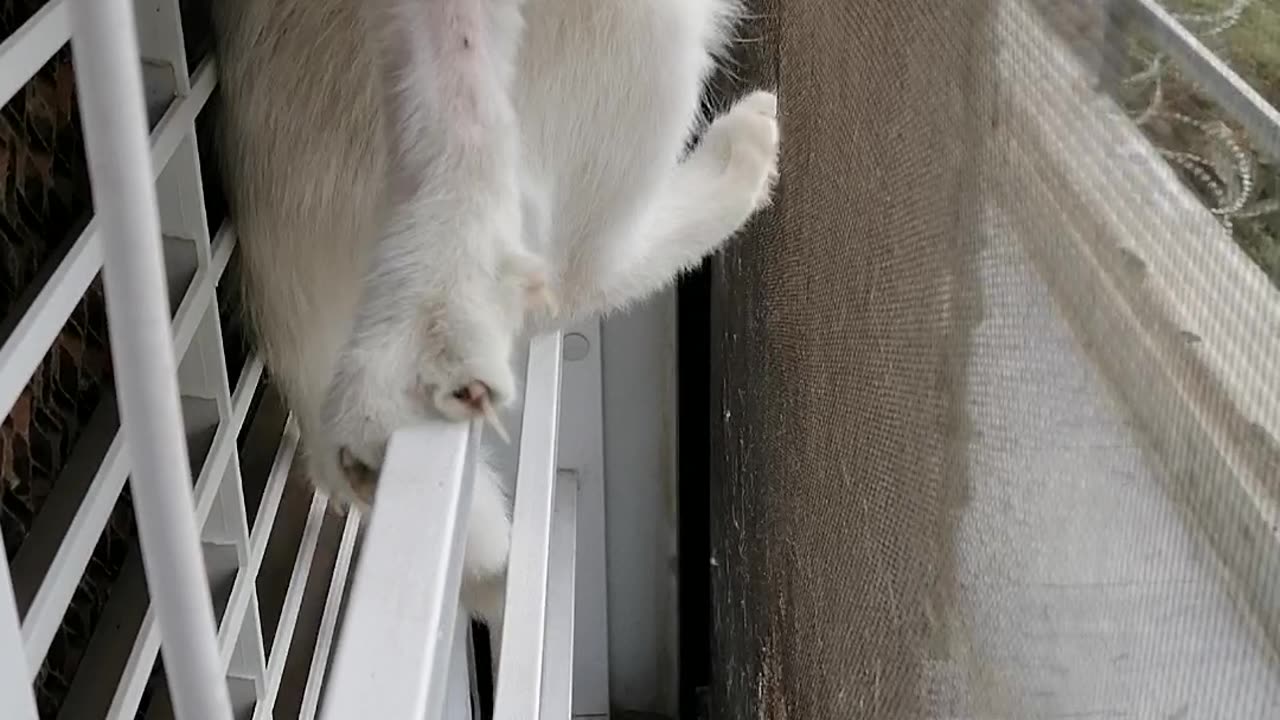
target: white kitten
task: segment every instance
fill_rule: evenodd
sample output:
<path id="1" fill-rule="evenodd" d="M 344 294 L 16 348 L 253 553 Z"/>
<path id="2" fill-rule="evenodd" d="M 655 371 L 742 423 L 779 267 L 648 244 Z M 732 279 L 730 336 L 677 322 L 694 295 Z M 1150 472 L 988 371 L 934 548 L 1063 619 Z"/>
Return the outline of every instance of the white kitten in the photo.
<path id="1" fill-rule="evenodd" d="M 248 305 L 268 365 L 300 422 L 312 480 L 344 502 L 360 498 L 337 461 L 341 450 L 349 451 L 356 477 L 370 483 L 388 434 L 434 408 L 452 418 L 470 414 L 473 381 L 500 403 L 515 392 L 508 358 L 527 303 L 554 293 L 564 323 L 624 306 L 656 291 L 718 247 L 770 198 L 778 145 L 775 98 L 768 92 L 753 92 L 711 123 L 696 149 L 680 160 L 697 120 L 702 84 L 728 39 L 738 4 L 727 0 L 376 0 L 404 15 L 401 41 L 392 40 L 361 0 L 219 0 L 215 5 L 223 86 L 223 164 L 244 259 Z M 501 481 L 486 464 L 478 472 L 466 556 L 468 607 L 492 619 L 501 609 L 500 583 L 510 537 L 508 502 Z M 449 33 L 429 23 L 431 2 L 487 9 L 477 36 L 487 60 L 478 63 L 395 42 L 448 42 Z M 455 70 L 466 87 L 488 89 L 458 116 L 445 100 L 469 96 L 441 87 Z M 509 88 L 511 116 L 504 115 L 503 88 Z M 553 327 L 545 313 L 536 329 Z M 463 122 L 473 110 L 484 122 Z"/>

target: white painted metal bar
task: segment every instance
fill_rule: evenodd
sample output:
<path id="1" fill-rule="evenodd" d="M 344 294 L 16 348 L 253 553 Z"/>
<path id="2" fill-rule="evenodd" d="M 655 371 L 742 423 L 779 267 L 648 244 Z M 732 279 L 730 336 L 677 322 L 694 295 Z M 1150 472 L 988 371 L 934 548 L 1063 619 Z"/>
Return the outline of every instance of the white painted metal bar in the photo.
<path id="1" fill-rule="evenodd" d="M 519 455 L 502 640 L 494 710 L 495 720 L 529 720 L 537 717 L 541 706 L 542 682 L 541 668 L 546 632 L 549 555 L 553 506 L 557 472 L 556 455 L 558 432 L 561 368 L 561 334 L 556 332 L 535 337 L 530 345 Z"/>
<path id="2" fill-rule="evenodd" d="M 472 720 L 477 711 L 473 713 L 473 694 L 470 679 L 468 660 L 468 651 L 471 632 L 471 624 L 469 618 L 459 613 L 455 620 L 452 636 L 452 651 L 448 668 L 447 695 L 443 718 L 449 720 Z"/>
<path id="3" fill-rule="evenodd" d="M 406 719 L 440 718 L 444 707 L 465 544 L 480 431 L 479 425 L 434 422 L 395 434 L 390 442 L 364 544 L 322 714 L 326 720 L 346 720 L 359 717 Z"/>
<path id="4" fill-rule="evenodd" d="M 0 105 L 6 105 L 55 53 L 70 40 L 70 0 L 50 0 L 17 30 L 0 44 Z"/>
<path id="5" fill-rule="evenodd" d="M 264 371 L 264 362 L 258 354 L 249 357 L 241 371 L 240 377 L 232 393 L 232 404 L 233 410 L 232 417 L 238 429 L 243 426 Z"/>
<path id="6" fill-rule="evenodd" d="M 332 574 L 302 701 L 298 720 L 313 720 L 317 713 L 326 672 L 336 631 L 344 594 L 360 525 L 360 514 L 352 509 L 346 518 L 337 556 Z"/>
<path id="7" fill-rule="evenodd" d="M 146 612 L 122 674 L 120 682 L 107 713 L 107 720 L 132 720 L 136 717 L 139 706 L 158 653 L 160 649 L 160 634 L 156 624 L 155 608 L 151 605 Z"/>
<path id="8" fill-rule="evenodd" d="M 272 465 L 263 497 L 258 508 L 250 534 L 250 554 L 260 562 L 265 553 L 293 463 L 296 459 L 299 433 L 295 422 L 291 416 L 287 422 Z"/>
<path id="9" fill-rule="evenodd" d="M 229 385 L 221 325 L 217 310 L 215 283 L 206 279 L 204 311 L 193 341 L 179 366 L 179 384 L 183 396 L 214 400 L 217 410 L 217 427 L 213 445 L 205 456 L 198 488 L 208 482 L 218 486 L 209 493 L 214 499 L 206 513 L 196 508 L 207 557 L 211 547 L 233 545 L 235 561 L 233 568 L 210 563 L 215 574 L 210 582 L 233 584 L 253 562 L 249 552 L 249 534 L 239 459 L 234 448 L 244 417 L 237 418 Z M 194 123 L 186 123 L 186 131 L 157 182 L 161 228 L 166 237 L 182 238 L 194 245 L 198 276 L 210 276 L 211 245 Z M 191 92 L 177 0 L 135 0 L 144 58 L 160 58 L 173 75 L 178 94 Z M 251 709 L 266 685 L 262 630 L 257 614 L 244 614 L 237 623 L 231 663 L 225 666 L 233 709 L 238 715 Z M 226 623 L 221 623 L 218 639 L 221 644 Z M 174 256 L 166 252 L 166 261 L 172 263 Z"/>
<path id="10" fill-rule="evenodd" d="M 224 667 L 230 663 L 235 644 L 236 633 L 242 624 L 255 592 L 255 585 L 296 452 L 298 441 L 298 431 L 291 418 L 287 423 L 269 474 L 264 494 L 251 531 L 249 545 L 249 565 L 236 577 L 219 632 L 219 653 Z"/>
<path id="11" fill-rule="evenodd" d="M 213 510 L 203 526 L 202 538 L 206 543 L 210 542 L 234 545 L 237 557 L 237 572 L 247 567 L 249 560 L 249 533 L 242 480 L 237 455 L 233 452 L 229 456 L 224 465 L 223 475 Z"/>
<path id="12" fill-rule="evenodd" d="M 27 661 L 23 653 L 19 629 L 19 621 L 7 559 L 0 553 L 0 701 L 4 704 L 6 717 L 15 720 L 34 720 L 38 718 Z"/>
<path id="13" fill-rule="evenodd" d="M 212 253 L 210 266 L 216 278 L 221 278 L 236 246 L 236 236 L 233 228 L 229 222 L 224 222 L 215 235 L 211 243 Z"/>
<path id="14" fill-rule="evenodd" d="M 1280 160 L 1280 112 L 1265 99 L 1156 0 L 1128 0 L 1132 19 L 1140 23 L 1160 46 L 1173 57 L 1180 67 L 1202 92 L 1229 112 L 1248 132 L 1250 142 L 1276 160 Z"/>
<path id="15" fill-rule="evenodd" d="M 576 579 L 578 483 L 574 473 L 562 471 L 558 475 L 551 529 L 546 622 L 546 638 L 541 670 L 543 688 L 539 716 L 540 720 L 569 720 L 574 714 L 575 587 Z"/>
<path id="16" fill-rule="evenodd" d="M 264 695 L 267 670 L 265 645 L 260 606 L 256 593 L 250 593 L 248 609 L 244 614 L 240 632 L 235 642 L 228 668 L 228 677 L 247 679 L 253 681 L 255 702 Z M 246 633 L 246 627 L 252 628 Z"/>
<path id="17" fill-rule="evenodd" d="M 204 193 L 198 144 L 193 126 L 178 145 L 169 162 L 157 179 L 157 188 L 162 232 L 166 238 L 180 238 L 191 241 L 194 246 L 198 268 L 203 270 L 209 265 L 211 249 L 211 239 L 204 199 Z"/>
<path id="18" fill-rule="evenodd" d="M 476 662 L 477 660 L 475 650 L 475 637 L 473 633 L 468 633 L 466 648 L 467 680 L 470 689 L 471 701 L 472 707 L 478 710 L 482 707 L 482 701 L 480 692 L 478 670 Z"/>
<path id="19" fill-rule="evenodd" d="M 208 454 L 197 478 L 194 491 L 195 509 L 195 516 L 198 527 L 202 528 L 214 509 L 226 471 L 234 456 L 239 428 L 227 420 L 219 424 Z"/>
<path id="20" fill-rule="evenodd" d="M 213 613 L 196 524 L 167 307 L 154 176 L 148 169 L 149 156 L 142 84 L 132 6 L 127 0 L 81 0 L 74 8 L 72 40 L 91 181 L 103 239 L 105 290 L 117 388 L 130 461 L 136 516 L 149 587 L 165 589 L 152 597 L 162 639 L 168 682 L 177 718 L 231 718 L 231 709 L 223 672 L 218 661 Z"/>
<path id="21" fill-rule="evenodd" d="M 214 301 L 217 279 L 208 271 L 198 271 L 175 314 L 173 323 L 174 351 L 178 357 L 185 355 L 188 350 L 204 316 Z"/>
<path id="22" fill-rule="evenodd" d="M 266 689 L 254 712 L 254 720 L 268 720 L 271 716 L 279 690 L 311 569 L 328 502 L 327 497 L 319 492 L 313 492 L 311 505 L 287 589 L 280 617 L 271 646 L 271 651 L 267 669 Z"/>
<path id="23" fill-rule="evenodd" d="M 609 679 L 610 675 L 608 609 L 608 558 L 604 442 L 604 390 L 601 321 L 593 318 L 575 325 L 565 332 L 562 344 L 563 365 L 561 387 L 560 425 L 557 464 L 560 469 L 571 471 L 577 482 L 577 529 L 574 610 L 574 715 L 606 716 L 610 709 Z"/>
<path id="24" fill-rule="evenodd" d="M 290 419 L 284 430 L 250 540 L 250 558 L 254 564 L 237 578 L 218 634 L 219 658 L 224 669 L 229 666 L 237 635 L 251 601 L 255 581 L 296 450 L 298 439 L 296 427 Z M 119 686 L 114 694 L 107 720 L 132 720 L 135 716 L 159 648 L 159 636 L 153 609 L 149 608 L 136 637 Z M 233 413 L 230 448 L 234 448 L 234 440 L 247 415 L 250 402 L 262 373 L 261 359 L 255 356 L 245 365 L 233 396 Z M 211 482 L 197 485 L 197 508 L 201 498 L 206 498 L 205 514 L 212 504 L 216 488 Z M 206 462 L 206 467 L 216 464 L 217 445 Z M 202 524 L 204 518 L 197 509 L 197 521 Z"/>
<path id="25" fill-rule="evenodd" d="M 133 0 L 136 10 L 135 15 L 141 55 L 145 61 L 158 62 L 173 69 L 174 81 L 178 94 L 184 94 L 189 87 L 189 80 L 179 0 Z"/>
<path id="26" fill-rule="evenodd" d="M 171 104 L 150 135 L 153 172 L 157 178 L 179 145 L 192 130 L 195 119 L 207 102 L 217 82 L 217 72 L 213 59 L 203 60 L 193 76 L 190 93 L 181 97 Z"/>

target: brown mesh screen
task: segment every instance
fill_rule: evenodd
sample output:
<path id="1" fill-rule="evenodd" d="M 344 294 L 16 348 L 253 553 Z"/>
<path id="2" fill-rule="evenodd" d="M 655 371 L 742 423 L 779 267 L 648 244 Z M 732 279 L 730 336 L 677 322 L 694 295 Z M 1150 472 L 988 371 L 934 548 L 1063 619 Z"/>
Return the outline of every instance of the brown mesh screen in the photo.
<path id="1" fill-rule="evenodd" d="M 780 88 L 783 140 L 782 178 L 774 205 L 714 264 L 712 302 L 712 710 L 721 718 L 1021 718 L 1060 717 L 1261 718 L 1280 712 L 1280 676 L 1273 650 L 1279 608 L 1275 488 L 1280 481 L 1280 299 L 1271 281 L 1280 269 L 1278 168 L 1265 143 L 1195 83 L 1138 19 L 1120 24 L 1116 9 L 1140 3 L 1036 0 L 760 0 L 741 44 L 735 91 L 763 85 Z M 1166 0 L 1183 24 L 1274 104 L 1280 97 L 1280 5 L 1271 1 Z"/>

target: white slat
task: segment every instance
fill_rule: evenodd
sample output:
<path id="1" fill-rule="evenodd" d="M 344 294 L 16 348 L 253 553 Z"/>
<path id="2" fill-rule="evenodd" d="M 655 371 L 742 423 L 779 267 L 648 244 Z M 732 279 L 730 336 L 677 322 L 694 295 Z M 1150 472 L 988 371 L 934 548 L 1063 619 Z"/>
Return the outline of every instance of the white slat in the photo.
<path id="1" fill-rule="evenodd" d="M 360 525 L 360 514 L 352 509 L 346 519 L 335 565 L 329 586 L 316 644 L 308 675 L 298 720 L 312 720 L 316 715 L 337 626 Z"/>
<path id="2" fill-rule="evenodd" d="M 31 684 L 28 679 L 30 675 L 22 649 L 19 631 L 19 620 L 7 560 L 0 554 L 0 700 L 5 708 L 5 717 L 15 720 L 34 720 L 38 717 Z"/>
<path id="3" fill-rule="evenodd" d="M 107 713 L 106 720 L 133 720 L 136 715 L 160 647 L 160 637 L 156 622 L 154 608 L 149 607 L 139 628 L 138 633 L 121 676 L 121 680 Z"/>
<path id="4" fill-rule="evenodd" d="M 577 509 L 578 483 L 573 473 L 561 471 L 558 477 L 552 521 L 546 621 L 546 638 L 541 670 L 543 686 L 539 719 L 544 720 L 569 720 L 573 714 L 576 561 L 577 545 Z"/>
<path id="5" fill-rule="evenodd" d="M 437 422 L 397 433 L 390 442 L 348 609 L 321 715 L 327 720 L 346 720 L 359 717 L 416 719 L 441 717 L 445 701 L 467 526 L 480 426 Z"/>
<path id="6" fill-rule="evenodd" d="M 455 620 L 452 636 L 452 653 L 450 659 L 446 692 L 446 701 L 442 718 L 446 720 L 473 720 L 473 695 L 469 672 L 468 653 L 471 625 L 469 618 L 459 614 Z"/>
<path id="7" fill-rule="evenodd" d="M 101 223 L 108 319 L 122 422 L 131 466 L 131 485 L 148 586 L 163 589 L 151 598 L 165 650 L 166 674 L 177 717 L 231 719 L 230 701 L 218 659 L 213 613 L 195 518 L 168 309 L 154 173 L 147 167 L 151 161 L 133 8 L 127 0 L 83 0 L 74 7 L 72 41 L 77 64 L 76 79 L 94 201 Z"/>
<path id="8" fill-rule="evenodd" d="M 0 105 L 6 105 L 14 96 L 70 38 L 71 25 L 70 0 L 51 0 L 46 4 L 0 45 Z"/>
<path id="9" fill-rule="evenodd" d="M 517 482 L 500 659 L 494 711 L 495 720 L 529 720 L 537 717 L 541 706 L 542 682 L 541 664 L 544 652 L 548 587 L 549 549 L 555 488 L 561 369 L 561 335 L 557 332 L 535 338 L 530 346 L 517 475 Z"/>
<path id="10" fill-rule="evenodd" d="M 298 431 L 291 417 L 287 423 L 271 469 L 250 536 L 248 565 L 237 575 L 219 631 L 219 648 L 221 660 L 225 668 L 229 665 L 235 646 L 235 640 L 254 595 L 256 582 L 266 550 L 277 513 L 297 450 Z"/>
<path id="11" fill-rule="evenodd" d="M 266 689 L 254 712 L 254 720 L 268 720 L 271 716 L 279 690 L 312 565 L 328 503 L 327 496 L 314 491 L 309 512 L 291 574 L 279 620 L 271 646 L 271 653 L 267 668 Z"/>

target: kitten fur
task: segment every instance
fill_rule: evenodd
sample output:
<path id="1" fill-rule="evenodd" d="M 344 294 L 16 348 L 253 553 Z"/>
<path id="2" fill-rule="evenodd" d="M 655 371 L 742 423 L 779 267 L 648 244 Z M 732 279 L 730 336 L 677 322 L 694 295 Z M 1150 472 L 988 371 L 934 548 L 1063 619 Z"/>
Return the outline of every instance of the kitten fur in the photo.
<path id="1" fill-rule="evenodd" d="M 454 390 L 479 380 L 503 404 L 515 391 L 509 358 L 520 333 L 544 331 L 626 306 L 653 294 L 714 251 L 770 199 L 779 141 L 775 97 L 761 90 L 747 95 L 708 125 L 695 149 L 686 154 L 707 76 L 729 40 L 739 8 L 735 0 L 219 0 L 214 5 L 221 79 L 220 158 L 240 243 L 246 308 L 268 368 L 299 422 L 310 480 L 340 503 L 366 503 L 372 488 L 354 488 L 337 459 L 342 451 L 375 469 L 389 433 L 438 412 L 458 420 L 469 413 L 449 403 Z M 511 512 L 504 480 L 484 463 L 478 470 L 466 554 L 465 600 L 473 612 L 492 621 L 500 616 Z M 461 13 L 442 24 L 438 12 Z M 460 51 L 459 21 L 468 40 Z"/>

